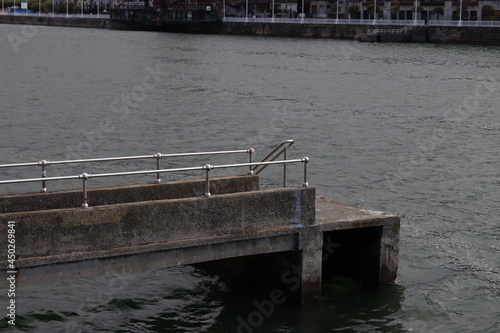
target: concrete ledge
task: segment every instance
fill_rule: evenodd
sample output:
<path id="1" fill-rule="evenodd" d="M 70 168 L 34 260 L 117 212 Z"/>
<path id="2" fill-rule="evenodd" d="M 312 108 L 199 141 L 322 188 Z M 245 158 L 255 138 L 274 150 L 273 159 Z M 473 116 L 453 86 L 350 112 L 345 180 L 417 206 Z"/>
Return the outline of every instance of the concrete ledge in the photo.
<path id="1" fill-rule="evenodd" d="M 32 266 L 47 262 L 49 256 L 53 262 L 62 262 L 70 254 L 77 257 L 79 253 L 96 253 L 100 251 L 128 247 L 130 251 L 141 245 L 184 241 L 188 242 L 198 239 L 246 234 L 251 235 L 278 229 L 300 227 L 313 224 L 315 220 L 315 188 L 288 188 L 217 195 L 208 198 L 202 197 L 140 202 L 93 207 L 86 209 L 62 209 L 4 214 L 0 215 L 0 234 L 7 234 L 7 221 L 15 221 L 16 239 L 16 253 L 19 257 L 18 265 Z M 7 248 L 0 249 L 0 258 L 7 258 Z M 92 257 L 86 254 L 85 259 Z M 0 264 L 6 264 L 5 259 Z"/>
<path id="2" fill-rule="evenodd" d="M 389 213 L 378 211 L 363 207 L 346 204 L 331 198 L 323 197 L 318 197 L 316 201 L 316 223 L 324 233 L 326 231 L 358 228 L 371 227 L 385 225 L 395 225 L 399 226 L 400 222 L 399 216 Z"/>
<path id="3" fill-rule="evenodd" d="M 49 14 L 45 14 L 40 16 L 34 15 L 35 16 L 12 15 L 0 15 L 0 23 L 9 24 L 20 24 L 35 25 L 58 26 L 70 27 L 93 28 L 109 28 L 111 22 L 109 19 L 99 18 L 88 18 L 72 17 L 68 18 L 62 17 L 53 17 Z"/>
<path id="4" fill-rule="evenodd" d="M 145 184 L 88 189 L 88 195 L 89 205 L 92 207 L 104 205 L 110 205 L 122 203 L 180 198 L 195 197 L 203 196 L 206 191 L 204 179 L 172 181 L 157 184 Z M 32 211 L 56 209 L 73 208 L 80 208 L 83 202 L 83 198 L 82 189 L 76 190 L 58 191 L 43 193 L 33 193 L 9 195 L 0 195 L 0 214 L 8 213 Z M 214 194 L 222 194 L 238 192 L 254 191 L 259 189 L 259 180 L 258 176 L 252 175 L 244 176 L 214 177 L 210 182 L 210 191 Z"/>
<path id="5" fill-rule="evenodd" d="M 7 221 L 15 221 L 16 239 L 16 280 L 19 285 L 53 282 L 80 277 L 88 277 L 199 263 L 231 258 L 236 258 L 238 265 L 244 265 L 245 259 L 254 255 L 291 252 L 291 257 L 274 257 L 288 274 L 286 282 L 300 283 L 302 301 L 315 299 L 321 292 L 321 281 L 324 274 L 346 275 L 369 285 L 395 283 L 398 265 L 400 219 L 395 215 L 350 205 L 325 197 L 315 197 L 315 188 L 290 188 L 215 195 L 209 198 L 201 197 L 128 203 L 94 207 L 87 209 L 65 209 L 0 214 L 0 233 L 6 233 Z M 0 257 L 7 258 L 6 249 L 0 249 Z M 6 287 L 7 280 L 0 281 L 0 288 Z M 283 269 L 275 278 L 283 280 Z M 6 267 L 7 263 L 4 259 L 0 264 Z"/>

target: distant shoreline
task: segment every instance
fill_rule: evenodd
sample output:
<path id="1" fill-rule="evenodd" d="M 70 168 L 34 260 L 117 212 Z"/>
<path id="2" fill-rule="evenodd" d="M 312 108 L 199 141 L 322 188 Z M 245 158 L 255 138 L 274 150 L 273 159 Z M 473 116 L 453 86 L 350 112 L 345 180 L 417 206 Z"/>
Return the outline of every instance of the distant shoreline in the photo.
<path id="1" fill-rule="evenodd" d="M 373 42 L 432 43 L 484 45 L 500 46 L 500 27 L 485 27 L 425 26 L 408 29 L 403 33 L 389 33 L 389 31 L 402 30 L 402 26 L 347 24 L 321 24 L 299 23 L 271 23 L 249 22 L 223 22 L 216 34 L 263 36 L 276 37 L 289 37 L 331 39 L 340 39 Z M 53 17 L 49 15 L 34 16 L 10 15 L 0 15 L 0 24 L 17 24 L 74 27 L 122 30 L 137 30 L 136 28 L 123 24 L 112 22 L 108 19 L 80 17 Z"/>

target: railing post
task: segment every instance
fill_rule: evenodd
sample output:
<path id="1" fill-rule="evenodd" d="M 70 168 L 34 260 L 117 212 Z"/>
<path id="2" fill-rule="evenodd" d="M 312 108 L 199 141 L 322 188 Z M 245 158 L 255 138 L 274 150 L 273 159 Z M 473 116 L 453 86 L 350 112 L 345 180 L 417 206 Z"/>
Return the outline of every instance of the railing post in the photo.
<path id="1" fill-rule="evenodd" d="M 287 163 L 284 163 L 284 170 L 283 187 L 286 188 L 287 184 Z M 285 146 L 284 151 L 284 159 L 286 162 L 287 158 L 287 149 Z"/>
<path id="2" fill-rule="evenodd" d="M 309 157 L 304 157 L 302 160 L 304 164 L 304 178 L 303 187 L 308 187 L 309 185 L 307 181 L 307 166 L 309 161 L 310 161 Z"/>
<path id="3" fill-rule="evenodd" d="M 47 173 L 46 172 L 45 167 L 50 163 L 45 160 L 43 160 L 39 162 L 39 164 L 42 168 L 42 178 L 46 178 Z M 42 185 L 41 192 L 47 192 L 46 183 L 44 179 L 42 182 Z"/>
<path id="4" fill-rule="evenodd" d="M 209 164 L 206 164 L 203 168 L 206 172 L 206 189 L 205 194 L 204 194 L 207 198 L 211 196 L 210 189 L 209 171 L 213 168 L 213 166 Z"/>
<path id="5" fill-rule="evenodd" d="M 157 164 L 157 170 L 160 170 L 160 159 L 162 158 L 162 154 L 160 153 L 158 153 L 153 156 L 156 158 Z M 156 178 L 155 183 L 157 183 L 157 184 L 161 182 L 160 173 L 156 173 Z"/>
<path id="6" fill-rule="evenodd" d="M 255 149 L 251 147 L 251 148 L 248 149 L 249 157 L 249 163 L 252 163 L 253 155 L 255 153 Z M 249 170 L 248 173 L 249 175 L 253 175 L 254 173 L 252 169 L 252 166 L 249 166 Z"/>
<path id="7" fill-rule="evenodd" d="M 79 177 L 83 182 L 83 201 L 82 208 L 85 209 L 89 207 L 88 203 L 87 188 L 87 181 L 90 177 L 91 179 L 91 175 L 86 173 L 84 173 L 79 176 Z"/>

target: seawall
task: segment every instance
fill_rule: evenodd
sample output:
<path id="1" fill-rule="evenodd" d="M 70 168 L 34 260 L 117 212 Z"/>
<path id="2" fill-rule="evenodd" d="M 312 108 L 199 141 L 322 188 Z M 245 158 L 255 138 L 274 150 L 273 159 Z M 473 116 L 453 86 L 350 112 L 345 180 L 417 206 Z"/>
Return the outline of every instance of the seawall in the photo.
<path id="1" fill-rule="evenodd" d="M 90 28 L 110 28 L 110 22 L 111 23 L 109 19 L 92 18 L 70 17 L 53 17 L 49 14 L 38 16 L 34 15 L 32 16 L 14 15 L 0 15 L 0 23 L 7 24 L 19 24 L 34 25 L 57 26 L 71 27 Z"/>
<path id="2" fill-rule="evenodd" d="M 364 41 L 389 42 L 403 42 L 436 43 L 493 45 L 500 45 L 500 27 L 455 27 L 447 26 L 443 27 L 431 26 L 416 27 L 410 30 L 405 34 L 391 34 L 389 33 L 370 36 L 365 36 L 368 31 L 377 29 L 386 30 L 388 29 L 399 30 L 404 26 L 396 25 L 376 25 L 330 24 L 271 23 L 235 22 L 225 22 L 220 30 L 222 34 L 265 36 L 282 37 L 323 38 L 332 39 L 343 39 Z"/>
<path id="3" fill-rule="evenodd" d="M 280 37 L 341 39 L 380 42 L 406 42 L 464 44 L 493 45 L 500 45 L 500 27 L 455 27 L 447 26 L 443 27 L 433 26 L 416 27 L 405 34 L 392 34 L 382 33 L 377 35 L 367 36 L 367 32 L 374 29 L 389 29 L 400 30 L 403 26 L 377 25 L 332 24 L 271 23 L 249 22 L 224 22 L 218 30 L 218 34 Z M 69 17 L 71 18 L 44 16 L 24 16 L 0 15 L 0 23 L 7 24 L 19 24 L 76 27 L 133 30 L 137 28 L 113 22 L 108 19 Z"/>

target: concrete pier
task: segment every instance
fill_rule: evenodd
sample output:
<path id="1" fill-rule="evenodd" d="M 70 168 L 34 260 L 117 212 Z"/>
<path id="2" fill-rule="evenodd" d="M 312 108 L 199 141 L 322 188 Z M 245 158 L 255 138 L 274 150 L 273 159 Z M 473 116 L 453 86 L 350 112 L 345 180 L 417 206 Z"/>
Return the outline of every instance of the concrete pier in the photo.
<path id="1" fill-rule="evenodd" d="M 349 205 L 324 197 L 317 197 L 314 187 L 292 187 L 264 190 L 259 189 L 258 175 L 213 178 L 210 183 L 212 196 L 204 197 L 203 180 L 199 179 L 150 184 L 95 189 L 89 192 L 90 209 L 81 209 L 81 191 L 6 195 L 0 196 L 0 235 L 6 240 L 9 221 L 15 221 L 17 286 L 58 281 L 67 279 L 208 262 L 232 258 L 247 258 L 267 254 L 289 254 L 298 260 L 280 263 L 279 279 L 293 287 L 298 287 L 304 301 L 320 295 L 322 275 L 329 271 L 350 276 L 371 284 L 386 284 L 395 282 L 398 264 L 399 216 Z M 2 246 L 0 250 L 1 266 L 7 267 L 7 246 Z M 7 281 L 3 278 L 0 287 L 6 288 Z"/>

